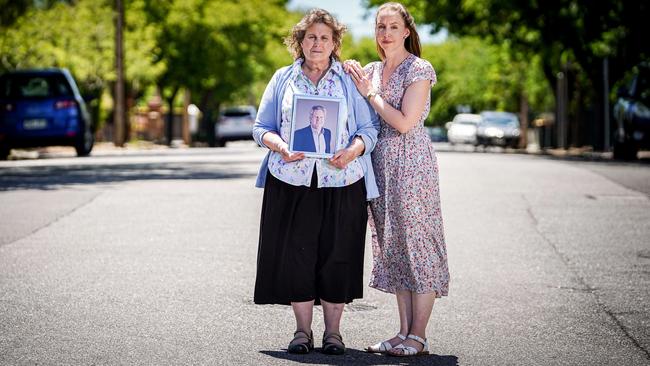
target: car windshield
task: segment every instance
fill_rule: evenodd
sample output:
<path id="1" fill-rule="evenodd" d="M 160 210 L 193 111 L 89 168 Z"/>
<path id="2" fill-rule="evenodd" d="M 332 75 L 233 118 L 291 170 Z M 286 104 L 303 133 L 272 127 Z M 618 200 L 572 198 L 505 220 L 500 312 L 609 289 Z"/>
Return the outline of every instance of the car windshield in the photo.
<path id="1" fill-rule="evenodd" d="M 487 123 L 497 125 L 503 125 L 503 126 L 516 124 L 517 123 L 515 119 L 514 119 L 510 117 L 491 116 L 487 117 L 484 117 L 484 121 Z"/>
<path id="2" fill-rule="evenodd" d="M 639 73 L 637 80 L 636 91 L 636 96 L 641 102 L 647 106 L 650 105 L 650 69 L 646 68 L 642 68 Z"/>
<path id="3" fill-rule="evenodd" d="M 224 110 L 223 116 L 228 117 L 247 117 L 251 116 L 251 113 L 249 111 L 243 110 L 226 110 L 225 112 Z"/>
<path id="4" fill-rule="evenodd" d="M 462 120 L 460 121 L 454 122 L 459 124 L 462 125 L 470 125 L 475 126 L 476 124 L 476 122 L 472 121 L 466 121 Z"/>
<path id="5" fill-rule="evenodd" d="M 0 97 L 9 98 L 44 98 L 64 96 L 72 96 L 73 94 L 64 76 L 55 74 L 43 75 L 25 74 L 4 75 L 0 80 Z"/>

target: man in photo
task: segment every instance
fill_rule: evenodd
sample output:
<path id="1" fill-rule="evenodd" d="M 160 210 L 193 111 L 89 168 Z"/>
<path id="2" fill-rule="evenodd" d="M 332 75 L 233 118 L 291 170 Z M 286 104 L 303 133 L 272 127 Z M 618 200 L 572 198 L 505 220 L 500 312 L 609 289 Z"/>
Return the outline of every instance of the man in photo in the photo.
<path id="1" fill-rule="evenodd" d="M 321 153 L 330 153 L 330 149 L 331 131 L 323 126 L 325 122 L 326 114 L 326 109 L 321 105 L 314 105 L 311 109 L 309 117 L 310 121 L 310 125 L 304 128 L 295 131 L 293 148 L 295 151 L 299 151 Z"/>

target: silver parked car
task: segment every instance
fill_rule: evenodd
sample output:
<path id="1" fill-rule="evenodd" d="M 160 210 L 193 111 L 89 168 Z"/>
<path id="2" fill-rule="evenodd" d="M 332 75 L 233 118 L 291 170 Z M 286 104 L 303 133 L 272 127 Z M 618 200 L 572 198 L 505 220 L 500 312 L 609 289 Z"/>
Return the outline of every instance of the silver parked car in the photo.
<path id="1" fill-rule="evenodd" d="M 256 107 L 248 105 L 250 106 L 240 106 L 227 108 L 222 111 L 216 124 L 214 129 L 216 146 L 221 147 L 225 146 L 226 142 L 240 140 L 252 140 L 252 131 L 256 115 Z"/>
<path id="2" fill-rule="evenodd" d="M 519 119 L 515 114 L 507 112 L 485 111 L 480 114 L 482 119 L 477 130 L 477 145 L 490 146 L 507 146 L 515 148 L 518 146 L 521 132 Z"/>
<path id="3" fill-rule="evenodd" d="M 456 115 L 448 126 L 448 134 L 447 132 L 448 139 L 451 144 L 476 144 L 477 140 L 477 131 L 478 125 L 481 121 L 481 116 L 477 114 L 461 113 Z"/>

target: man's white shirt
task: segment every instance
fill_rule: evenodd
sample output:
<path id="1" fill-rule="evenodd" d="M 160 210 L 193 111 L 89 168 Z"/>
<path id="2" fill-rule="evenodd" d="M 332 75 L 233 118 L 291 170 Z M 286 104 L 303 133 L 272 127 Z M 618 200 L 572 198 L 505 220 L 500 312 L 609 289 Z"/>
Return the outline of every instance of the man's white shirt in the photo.
<path id="1" fill-rule="evenodd" d="M 313 140 L 314 140 L 314 144 L 316 149 L 316 153 L 324 153 L 326 152 L 325 143 L 324 133 L 324 129 L 321 129 L 319 134 L 315 129 L 311 128 Z"/>

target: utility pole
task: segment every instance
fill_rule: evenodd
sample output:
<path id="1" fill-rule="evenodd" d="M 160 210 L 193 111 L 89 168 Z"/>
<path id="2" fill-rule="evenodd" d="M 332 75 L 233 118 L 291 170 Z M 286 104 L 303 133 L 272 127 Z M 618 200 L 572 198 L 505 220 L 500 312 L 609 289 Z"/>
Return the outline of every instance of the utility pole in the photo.
<path id="1" fill-rule="evenodd" d="M 603 58 L 603 96 L 604 104 L 603 102 L 604 110 L 604 151 L 610 151 L 610 121 L 609 88 L 609 72 L 608 57 Z"/>
<path id="2" fill-rule="evenodd" d="M 192 145 L 191 144 L 191 137 L 189 123 L 190 116 L 189 111 L 189 106 L 191 103 L 191 95 L 189 90 L 185 88 L 184 92 L 183 103 L 183 108 L 182 131 L 182 135 L 184 143 L 188 146 Z"/>
<path id="3" fill-rule="evenodd" d="M 117 79 L 115 84 L 114 115 L 114 144 L 121 147 L 125 144 L 125 91 L 124 87 L 123 42 L 124 10 L 123 0 L 116 0 L 115 29 L 116 29 L 115 38 L 115 63 Z"/>
<path id="4" fill-rule="evenodd" d="M 567 79 L 568 73 L 568 69 L 565 63 L 562 72 L 557 73 L 557 106 L 556 117 L 557 147 L 561 149 L 566 149 L 567 147 L 568 115 L 567 117 L 568 109 L 568 84 Z"/>

